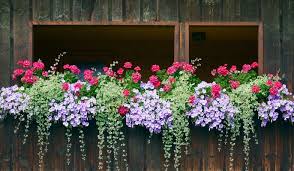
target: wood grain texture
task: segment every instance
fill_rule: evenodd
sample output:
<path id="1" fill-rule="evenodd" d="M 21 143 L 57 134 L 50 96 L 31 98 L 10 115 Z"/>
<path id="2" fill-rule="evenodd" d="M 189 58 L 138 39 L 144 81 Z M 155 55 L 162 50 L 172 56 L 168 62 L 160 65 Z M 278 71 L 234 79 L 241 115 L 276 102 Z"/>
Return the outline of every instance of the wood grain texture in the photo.
<path id="1" fill-rule="evenodd" d="M 112 14 L 111 12 L 112 16 L 112 21 L 122 21 L 123 19 L 123 9 L 124 11 L 123 6 L 124 6 L 123 3 L 125 1 L 121 0 L 111 0 L 111 8 Z"/>
<path id="2" fill-rule="evenodd" d="M 125 20 L 132 21 L 138 21 L 140 20 L 141 0 L 125 0 Z"/>
<path id="3" fill-rule="evenodd" d="M 294 166 L 294 152 L 293 148 L 294 144 L 294 128 L 288 123 L 278 121 L 277 123 L 268 126 L 264 128 L 258 128 L 257 131 L 259 142 L 258 146 L 251 144 L 250 161 L 250 171 L 285 170 L 293 170 Z M 88 128 L 84 129 L 85 135 L 86 149 L 87 157 L 85 161 L 81 160 L 78 137 L 78 130 L 73 130 L 71 164 L 68 166 L 65 161 L 65 150 L 66 148 L 64 135 L 65 129 L 60 125 L 54 125 L 51 130 L 50 143 L 42 170 L 50 171 L 53 170 L 59 171 L 64 170 L 97 170 L 97 159 L 96 138 L 97 132 L 96 128 L 93 124 Z M 202 128 L 191 126 L 191 142 L 186 156 L 183 150 L 180 170 L 187 171 L 211 171 L 228 170 L 228 147 L 222 146 L 220 153 L 217 148 L 218 146 L 217 138 L 218 132 L 210 131 L 206 128 Z M 13 135 L 13 128 L 14 122 L 11 118 L 0 124 L 0 135 L 1 139 L 0 154 L 1 159 L 0 170 L 27 170 L 34 171 L 38 170 L 37 161 L 36 130 L 34 124 L 30 130 L 29 138 L 27 144 L 23 145 L 22 140 L 23 133 L 21 130 L 18 134 Z M 150 140 L 150 145 L 147 141 L 149 134 L 142 128 L 137 128 L 133 129 L 127 129 L 126 137 L 128 153 L 129 171 L 157 171 L 164 170 L 163 163 L 163 155 L 161 137 L 160 135 L 154 135 Z M 244 159 L 242 139 L 238 138 L 234 153 L 234 170 L 238 171 L 244 169 Z M 120 163 L 120 169 L 125 170 L 124 165 Z M 4 137 L 6 136 L 11 136 L 13 141 Z M 14 150 L 5 152 L 4 148 Z M 172 166 L 168 170 L 175 170 Z"/>
<path id="4" fill-rule="evenodd" d="M 178 1 L 180 0 L 160 0 L 159 3 L 159 17 L 161 21 L 177 21 L 179 16 L 179 10 Z"/>
<path id="5" fill-rule="evenodd" d="M 57 21 L 67 21 L 71 20 L 72 7 L 71 0 L 53 0 L 52 5 L 52 20 Z M 50 10 L 50 7 L 49 8 Z"/>
<path id="6" fill-rule="evenodd" d="M 180 0 L 179 3 L 180 1 L 179 7 L 180 5 L 180 21 L 200 21 L 201 19 L 201 7 L 200 0 Z"/>
<path id="7" fill-rule="evenodd" d="M 0 61 L 1 65 L 0 70 L 0 86 L 7 86 L 10 84 L 11 66 L 12 53 L 11 44 L 12 40 L 11 25 L 11 20 L 12 20 L 10 4 L 8 0 L 1 0 L 0 3 L 0 52 Z"/>
<path id="8" fill-rule="evenodd" d="M 146 22 L 147 21 L 157 21 L 158 19 L 158 15 L 160 15 L 156 12 L 158 12 L 158 6 L 156 5 L 158 5 L 157 1 L 159 0 L 141 0 L 141 20 Z"/>
<path id="9" fill-rule="evenodd" d="M 51 9 L 52 9 L 52 5 L 50 0 L 32 0 L 32 5 L 33 19 L 38 21 L 46 21 L 51 20 L 53 15 Z"/>

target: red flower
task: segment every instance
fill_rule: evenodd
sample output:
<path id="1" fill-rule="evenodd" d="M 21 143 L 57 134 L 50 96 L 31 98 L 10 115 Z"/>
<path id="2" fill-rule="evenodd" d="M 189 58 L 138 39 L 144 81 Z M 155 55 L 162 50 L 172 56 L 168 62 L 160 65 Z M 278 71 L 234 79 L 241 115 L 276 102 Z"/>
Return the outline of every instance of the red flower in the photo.
<path id="1" fill-rule="evenodd" d="M 124 68 L 130 69 L 131 67 L 132 69 L 132 63 L 130 62 L 125 62 L 124 64 Z"/>
<path id="2" fill-rule="evenodd" d="M 80 83 L 78 82 L 74 84 L 74 88 L 78 90 L 79 90 L 84 86 Z"/>
<path id="3" fill-rule="evenodd" d="M 22 69 L 15 69 L 13 72 L 13 76 L 12 76 L 14 80 L 19 76 L 21 76 L 24 72 L 24 70 Z"/>
<path id="4" fill-rule="evenodd" d="M 279 90 L 281 87 L 282 89 L 282 83 L 278 81 L 276 81 L 275 83 L 274 81 L 273 87 L 274 87 Z"/>
<path id="5" fill-rule="evenodd" d="M 213 84 L 215 85 L 212 85 L 211 89 L 211 93 L 214 98 L 216 98 L 220 96 L 221 88 L 221 86 L 217 84 Z"/>
<path id="6" fill-rule="evenodd" d="M 252 93 L 255 93 L 256 94 L 260 92 L 260 87 L 257 85 L 253 85 L 252 88 Z"/>
<path id="7" fill-rule="evenodd" d="M 84 75 L 93 75 L 94 71 L 88 69 L 84 71 Z"/>
<path id="8" fill-rule="evenodd" d="M 97 77 L 93 77 L 89 80 L 89 84 L 92 85 L 97 85 L 99 80 Z"/>
<path id="9" fill-rule="evenodd" d="M 174 74 L 177 70 L 174 66 L 170 66 L 172 67 L 168 67 L 167 72 L 168 75 L 170 75 Z"/>
<path id="10" fill-rule="evenodd" d="M 129 111 L 130 110 L 126 107 L 122 105 L 120 107 L 119 105 L 118 112 L 121 116 L 125 116 Z"/>
<path id="11" fill-rule="evenodd" d="M 113 70 L 109 69 L 104 73 L 108 76 L 111 77 L 115 76 L 115 74 Z"/>
<path id="12" fill-rule="evenodd" d="M 244 64 L 242 68 L 242 72 L 247 73 L 249 73 L 247 72 L 251 70 L 251 65 L 247 64 Z"/>
<path id="13" fill-rule="evenodd" d="M 68 91 L 70 86 L 69 83 L 63 83 L 62 86 L 62 90 L 67 91 Z"/>
<path id="14" fill-rule="evenodd" d="M 123 94 L 126 98 L 127 97 L 130 95 L 130 91 L 128 89 L 124 89 L 126 90 L 123 90 Z"/>
<path id="15" fill-rule="evenodd" d="M 232 89 L 235 89 L 239 87 L 240 86 L 240 82 L 239 81 L 235 81 L 231 80 L 229 82 Z"/>
<path id="16" fill-rule="evenodd" d="M 219 66 L 217 69 L 217 73 L 223 76 L 224 76 L 228 75 L 229 71 L 227 69 L 226 65 L 222 66 Z"/>
<path id="17" fill-rule="evenodd" d="M 182 63 L 180 62 L 174 62 L 173 65 L 174 68 L 179 69 L 182 65 Z"/>
<path id="18" fill-rule="evenodd" d="M 138 83 L 141 79 L 141 74 L 139 72 L 136 72 L 132 73 L 132 79 L 134 83 Z"/>
<path id="19" fill-rule="evenodd" d="M 232 65 L 230 69 L 230 72 L 234 72 L 238 70 L 237 69 L 236 65 Z"/>
<path id="20" fill-rule="evenodd" d="M 160 71 L 160 66 L 158 65 L 152 65 L 151 67 L 151 71 L 154 72 Z"/>
<path id="21" fill-rule="evenodd" d="M 195 102 L 195 96 L 193 94 L 192 96 L 190 96 L 188 101 L 191 105 L 192 104 Z"/>
<path id="22" fill-rule="evenodd" d="M 110 70 L 109 69 L 108 67 L 107 67 L 103 67 L 104 74 L 105 73 Z"/>
<path id="23" fill-rule="evenodd" d="M 17 62 L 18 65 L 24 68 L 29 68 L 31 66 L 31 62 L 28 60 L 22 60 L 24 61 L 20 60 Z"/>
<path id="24" fill-rule="evenodd" d="M 253 62 L 251 65 L 251 66 L 253 69 L 258 67 L 258 63 L 257 62 Z"/>
<path id="25" fill-rule="evenodd" d="M 30 75 L 23 75 L 25 76 L 21 78 L 21 81 L 24 83 L 31 84 L 35 83 L 38 79 L 36 76 Z"/>
<path id="26" fill-rule="evenodd" d="M 80 72 L 80 71 L 76 65 L 71 65 L 69 69 L 70 69 L 70 71 L 74 74 L 79 74 Z"/>
<path id="27" fill-rule="evenodd" d="M 29 77 L 33 75 L 33 71 L 30 69 L 29 69 L 25 71 L 25 76 L 29 76 Z"/>
<path id="28" fill-rule="evenodd" d="M 157 82 L 153 84 L 155 88 L 156 88 L 160 87 L 161 83 L 162 82 L 158 81 Z"/>
<path id="29" fill-rule="evenodd" d="M 183 65 L 183 69 L 184 71 L 193 73 L 195 70 L 193 66 L 193 65 L 186 63 Z"/>
<path id="30" fill-rule="evenodd" d="M 153 75 L 152 74 L 149 78 L 149 81 L 153 84 L 154 84 L 159 81 L 157 76 Z"/>
<path id="31" fill-rule="evenodd" d="M 138 66 L 137 66 L 133 69 L 138 72 L 139 71 L 141 71 L 141 68 Z"/>
<path id="32" fill-rule="evenodd" d="M 266 83 L 267 86 L 272 86 L 273 84 L 274 83 L 270 80 L 269 79 Z"/>
<path id="33" fill-rule="evenodd" d="M 278 89 L 275 87 L 271 87 L 269 90 L 270 94 L 274 96 L 278 94 Z"/>
<path id="34" fill-rule="evenodd" d="M 47 71 L 43 71 L 42 74 L 43 77 L 48 77 L 48 72 Z"/>
<path id="35" fill-rule="evenodd" d="M 70 65 L 69 64 L 65 64 L 63 67 L 63 69 L 70 69 Z"/>
<path id="36" fill-rule="evenodd" d="M 43 62 L 39 61 L 38 62 L 34 62 L 33 65 L 33 69 L 36 70 L 43 70 L 45 66 Z"/>
<path id="37" fill-rule="evenodd" d="M 166 93 L 167 92 L 171 90 L 171 86 L 167 84 L 165 85 L 164 85 L 163 89 Z"/>
<path id="38" fill-rule="evenodd" d="M 123 74 L 124 70 L 123 68 L 119 68 L 117 71 L 118 74 L 121 75 Z"/>
<path id="39" fill-rule="evenodd" d="M 174 77 L 170 77 L 168 80 L 171 84 L 175 83 L 176 79 Z"/>

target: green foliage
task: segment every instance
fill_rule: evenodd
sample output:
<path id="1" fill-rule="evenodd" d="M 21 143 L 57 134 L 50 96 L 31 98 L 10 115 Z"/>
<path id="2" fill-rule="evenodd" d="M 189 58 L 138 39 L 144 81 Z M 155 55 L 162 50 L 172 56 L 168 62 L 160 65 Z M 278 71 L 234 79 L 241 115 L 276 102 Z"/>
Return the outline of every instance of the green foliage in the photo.
<path id="1" fill-rule="evenodd" d="M 103 165 L 102 160 L 103 162 L 103 150 L 106 145 L 107 157 L 107 169 L 110 169 L 111 156 L 113 156 L 116 169 L 118 169 L 118 153 L 121 146 L 123 158 L 127 168 L 127 164 L 126 160 L 127 156 L 125 149 L 124 134 L 122 131 L 123 125 L 123 117 L 121 117 L 117 111 L 118 106 L 124 103 L 126 99 L 123 96 L 122 91 L 123 93 L 123 88 L 120 84 L 115 78 L 111 78 L 106 76 L 100 76 L 100 82 L 99 87 L 96 91 L 97 107 L 97 114 L 95 117 L 98 130 L 98 141 L 99 157 L 98 155 L 99 161 L 99 169 L 102 169 Z"/>
<path id="2" fill-rule="evenodd" d="M 26 111 L 28 114 L 28 121 L 32 121 L 33 119 L 36 121 L 37 125 L 38 143 L 39 149 L 38 153 L 39 159 L 39 163 L 40 167 L 43 161 L 44 153 L 46 153 L 47 152 L 48 140 L 50 134 L 49 130 L 51 126 L 51 123 L 48 118 L 49 114 L 49 103 L 50 103 L 52 99 L 61 100 L 63 97 L 63 93 L 60 87 L 61 85 L 61 80 L 60 76 L 56 75 L 52 75 L 48 80 L 41 79 L 30 88 L 25 90 L 27 91 L 26 92 L 30 97 L 31 98 L 28 110 Z M 28 126 L 26 126 L 26 131 L 24 132 L 28 133 Z"/>
<path id="3" fill-rule="evenodd" d="M 174 147 L 174 168 L 178 168 L 180 164 L 181 152 L 181 148 L 188 145 L 190 137 L 189 136 L 190 132 L 188 119 L 186 116 L 186 106 L 188 98 L 194 93 L 190 90 L 193 84 L 188 81 L 191 76 L 191 74 L 183 71 L 179 71 L 179 76 L 176 77 L 177 81 L 175 82 L 174 89 L 169 93 L 164 96 L 165 99 L 171 102 L 171 108 L 173 112 L 173 124 L 172 128 L 167 129 L 167 128 L 163 130 L 164 156 L 166 160 L 165 167 L 168 168 L 168 163 L 167 163 L 171 156 L 171 151 L 173 145 Z"/>

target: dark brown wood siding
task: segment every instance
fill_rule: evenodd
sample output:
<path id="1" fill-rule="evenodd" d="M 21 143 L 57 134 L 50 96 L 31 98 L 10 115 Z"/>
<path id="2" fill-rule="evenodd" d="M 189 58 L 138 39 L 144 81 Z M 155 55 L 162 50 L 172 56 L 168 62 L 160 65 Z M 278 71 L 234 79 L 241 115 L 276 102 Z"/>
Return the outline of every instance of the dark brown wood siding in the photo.
<path id="1" fill-rule="evenodd" d="M 230 22 L 251 21 L 263 23 L 264 72 L 274 72 L 279 70 L 284 80 L 293 91 L 294 78 L 294 0 L 0 0 L 0 85 L 5 86 L 11 84 L 10 75 L 17 60 L 27 58 L 32 58 L 32 21 L 72 21 L 76 22 L 83 21 L 94 23 L 119 22 L 156 22 L 165 21 L 179 22 L 179 34 L 175 34 L 177 38 L 179 56 L 176 60 L 184 60 L 186 43 L 185 28 L 185 22 L 189 21 L 204 22 Z M 260 144 L 253 149 L 251 157 L 252 170 L 294 170 L 294 130 L 292 125 L 279 125 L 258 129 Z M 13 122 L 11 120 L 0 124 L 0 170 L 37 170 L 36 139 L 35 133 L 31 133 L 29 143 L 22 146 L 20 134 L 14 135 L 13 130 Z M 188 155 L 182 161 L 181 170 L 225 170 L 228 163 L 227 152 L 217 152 L 216 143 L 216 133 L 210 133 L 205 129 L 193 128 L 191 149 Z M 64 156 L 64 128 L 56 126 L 52 131 L 52 136 L 50 140 L 49 154 L 47 156 L 45 170 L 96 170 L 96 133 L 94 128 L 87 128 L 87 139 L 88 159 L 84 162 L 80 160 L 77 139 L 74 142 L 71 166 L 66 166 Z M 162 147 L 160 135 L 153 137 L 150 145 L 146 144 L 147 135 L 144 130 L 135 130 L 127 129 L 130 170 L 159 170 L 163 168 L 162 161 Z M 236 154 L 235 170 L 243 170 L 242 147 L 238 147 Z"/>

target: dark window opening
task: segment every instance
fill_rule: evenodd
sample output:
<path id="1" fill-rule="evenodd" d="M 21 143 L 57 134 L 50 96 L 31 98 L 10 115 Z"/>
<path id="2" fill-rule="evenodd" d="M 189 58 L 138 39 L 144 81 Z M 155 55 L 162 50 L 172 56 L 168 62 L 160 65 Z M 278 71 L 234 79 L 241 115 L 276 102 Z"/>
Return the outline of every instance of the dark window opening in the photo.
<path id="1" fill-rule="evenodd" d="M 139 66 L 144 70 L 143 75 L 150 74 L 149 69 L 152 64 L 158 64 L 161 66 L 166 67 L 172 63 L 174 59 L 174 26 L 125 26 L 120 25 L 102 26 L 61 25 L 35 25 L 33 29 L 33 48 L 34 60 L 40 59 L 50 66 L 54 63 L 54 60 L 58 54 L 64 51 L 68 53 L 61 60 L 61 66 L 66 63 L 75 64 L 84 69 L 84 68 L 95 67 L 99 69 L 110 64 L 114 61 L 118 61 L 122 67 L 124 61 L 130 61 Z"/>
<path id="2" fill-rule="evenodd" d="M 201 65 L 197 73 L 202 80 L 211 81 L 212 78 L 209 72 L 220 65 L 226 64 L 231 65 L 236 65 L 240 68 L 245 63 L 250 63 L 254 61 L 258 61 L 258 26 L 190 26 L 189 34 L 189 56 L 190 60 L 197 58 L 202 58 Z"/>

